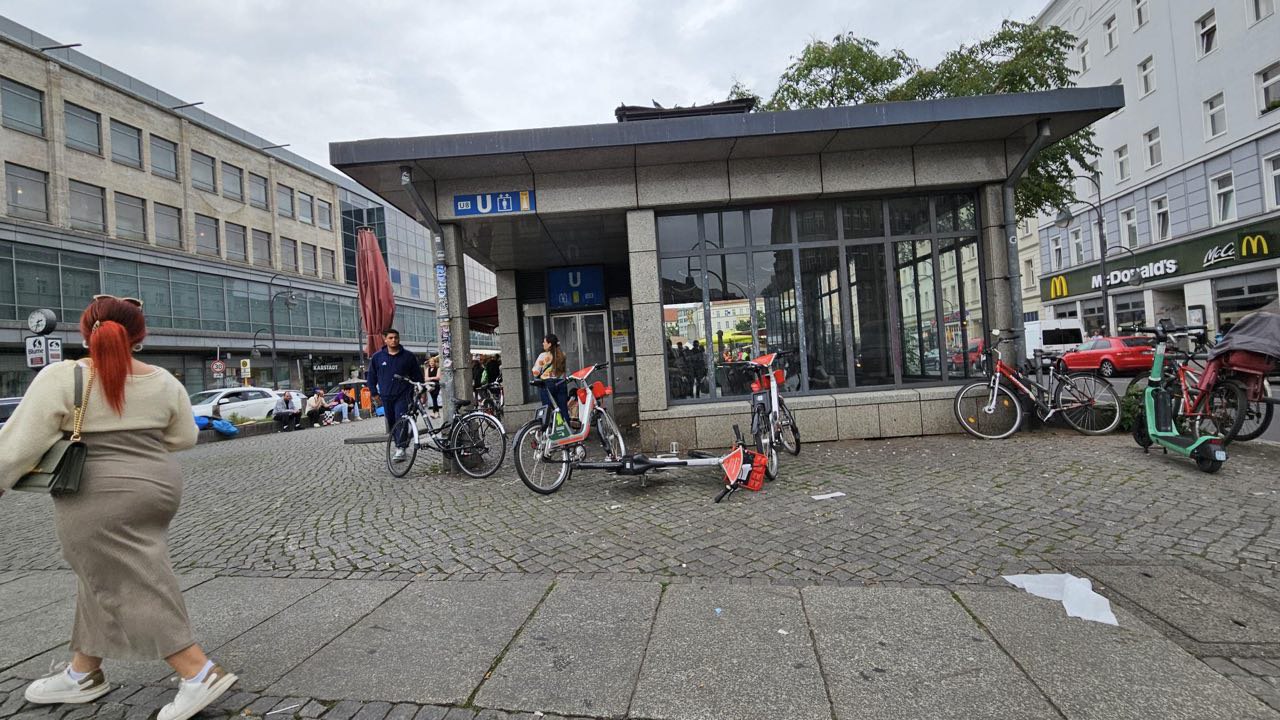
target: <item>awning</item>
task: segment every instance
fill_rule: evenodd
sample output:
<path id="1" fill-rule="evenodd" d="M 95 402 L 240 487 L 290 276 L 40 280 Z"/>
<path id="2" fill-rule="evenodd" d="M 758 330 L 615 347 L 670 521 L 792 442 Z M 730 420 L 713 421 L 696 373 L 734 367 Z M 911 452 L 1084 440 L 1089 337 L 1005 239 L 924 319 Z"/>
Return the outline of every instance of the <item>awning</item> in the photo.
<path id="1" fill-rule="evenodd" d="M 496 296 L 470 306 L 468 310 L 468 318 L 473 329 L 482 332 L 492 332 L 498 327 L 498 305 Z"/>

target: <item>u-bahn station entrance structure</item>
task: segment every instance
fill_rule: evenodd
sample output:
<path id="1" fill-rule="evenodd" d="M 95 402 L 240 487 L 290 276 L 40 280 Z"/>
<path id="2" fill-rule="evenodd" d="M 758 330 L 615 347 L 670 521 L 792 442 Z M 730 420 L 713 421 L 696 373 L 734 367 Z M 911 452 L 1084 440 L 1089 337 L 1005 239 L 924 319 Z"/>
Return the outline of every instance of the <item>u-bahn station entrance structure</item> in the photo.
<path id="1" fill-rule="evenodd" d="M 613 410 L 624 429 L 638 422 L 643 451 L 727 446 L 733 424 L 748 425 L 751 375 L 734 362 L 774 351 L 787 377 L 783 390 L 807 441 L 954 433 L 953 386 L 971 379 L 990 329 L 1014 327 L 1021 310 L 1010 189 L 1037 152 L 1124 106 L 1122 88 L 1106 87 L 765 113 L 725 104 L 671 111 L 619 108 L 617 123 L 439 136 L 363 140 L 330 144 L 331 164 L 440 234 L 446 259 L 455 389 L 469 394 L 469 321 L 462 256 L 471 256 L 497 274 L 497 330 L 512 428 L 536 408 L 537 394 L 524 383 L 545 333 L 557 334 L 573 368 L 607 360 L 600 379 L 614 386 Z"/>

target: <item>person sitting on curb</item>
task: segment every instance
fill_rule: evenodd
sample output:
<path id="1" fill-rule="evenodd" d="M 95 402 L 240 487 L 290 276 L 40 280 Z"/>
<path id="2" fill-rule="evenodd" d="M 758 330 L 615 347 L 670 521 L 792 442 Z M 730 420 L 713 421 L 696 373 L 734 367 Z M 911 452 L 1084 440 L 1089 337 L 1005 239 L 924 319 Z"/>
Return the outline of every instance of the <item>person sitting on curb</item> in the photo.
<path id="1" fill-rule="evenodd" d="M 302 401 L 293 391 L 285 390 L 279 395 L 273 415 L 278 427 L 278 431 L 288 431 L 301 428 L 300 421 L 302 409 Z"/>
<path id="2" fill-rule="evenodd" d="M 354 406 L 354 400 L 349 396 L 345 390 L 340 389 L 335 399 L 329 406 L 331 412 L 335 423 L 339 422 L 344 423 L 349 422 L 351 411 Z"/>
<path id="3" fill-rule="evenodd" d="M 321 388 L 315 388 L 311 397 L 307 400 L 305 408 L 306 418 L 306 422 L 310 423 L 312 428 L 319 427 L 322 423 L 324 415 L 328 408 L 324 393 Z"/>

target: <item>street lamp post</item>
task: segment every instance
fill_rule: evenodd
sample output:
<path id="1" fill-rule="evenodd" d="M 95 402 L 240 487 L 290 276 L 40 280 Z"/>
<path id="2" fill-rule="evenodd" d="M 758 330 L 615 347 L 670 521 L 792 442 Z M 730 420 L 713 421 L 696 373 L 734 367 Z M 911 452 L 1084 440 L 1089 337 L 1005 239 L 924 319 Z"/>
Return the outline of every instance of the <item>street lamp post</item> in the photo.
<path id="1" fill-rule="evenodd" d="M 1101 194 L 1099 174 L 1094 173 L 1090 175 L 1076 175 L 1072 179 L 1087 179 L 1094 185 L 1098 200 L 1098 204 L 1077 198 L 1077 201 L 1086 205 L 1096 213 L 1097 221 L 1099 257 L 1099 267 L 1102 279 L 1101 286 L 1101 296 L 1103 308 L 1103 329 L 1109 327 L 1110 319 L 1108 284 L 1108 275 L 1106 265 L 1106 258 L 1108 246 L 1105 234 L 1105 224 L 1102 210 L 1100 206 L 1101 200 Z M 1069 226 L 1075 217 L 1069 207 L 1065 206 L 1060 211 L 1055 222 L 1058 227 L 1064 229 Z"/>
<path id="2" fill-rule="evenodd" d="M 271 295 L 269 305 L 269 321 L 271 337 L 272 363 L 272 386 L 274 390 L 279 390 L 277 359 L 277 346 L 276 327 L 274 319 L 274 309 L 275 301 L 281 297 L 285 298 L 286 307 L 292 308 L 297 306 L 298 302 L 296 295 L 292 287 L 278 292 L 273 292 L 275 278 L 280 274 L 278 273 L 270 278 L 268 284 Z"/>

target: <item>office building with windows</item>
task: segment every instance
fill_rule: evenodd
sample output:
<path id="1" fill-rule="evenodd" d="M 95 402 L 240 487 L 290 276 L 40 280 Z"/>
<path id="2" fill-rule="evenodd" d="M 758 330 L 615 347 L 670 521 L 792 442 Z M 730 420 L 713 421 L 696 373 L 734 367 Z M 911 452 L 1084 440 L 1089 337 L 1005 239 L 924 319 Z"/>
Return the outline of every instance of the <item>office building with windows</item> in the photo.
<path id="1" fill-rule="evenodd" d="M 1053 0 L 1036 20 L 1041 25 L 1062 27 L 1077 36 L 1073 61 L 1080 85 L 1123 85 L 1125 107 L 1093 124 L 1101 154 L 1095 165 L 1101 191 L 1081 180 L 1076 195 L 1102 208 L 1103 230 L 1099 233 L 1096 213 L 1083 203 L 1072 208 L 1072 221 L 1061 228 L 1052 216 L 1038 220 L 1041 317 L 1079 317 L 1088 329 L 1105 326 L 1110 334 L 1125 326 L 1168 318 L 1177 322 L 1204 323 L 1216 330 L 1255 309 L 1276 306 L 1280 276 L 1280 23 L 1275 0 L 1207 0 L 1195 3 L 1148 0 Z M 1111 307 L 1103 308 L 1102 282 L 1106 282 Z M 1104 279 L 1099 262 L 1104 248 L 1107 273 Z"/>
<path id="2" fill-rule="evenodd" d="M 355 291 L 355 228 L 371 226 L 380 240 L 397 298 L 396 320 L 407 346 L 417 350 L 433 349 L 436 336 L 434 261 L 425 229 L 398 209 L 385 204 L 350 179 L 306 159 L 72 49 L 39 50 L 59 43 L 7 19 L 0 18 L 0 196 L 6 200 L 0 207 L 0 395 L 20 395 L 34 374 L 24 363 L 25 320 L 33 309 L 50 308 L 60 317 L 57 333 L 70 357 L 82 352 L 77 326 L 80 312 L 96 293 L 142 299 L 150 330 L 141 359 L 172 371 L 191 391 L 240 382 L 231 369 L 223 379 L 213 377 L 209 363 L 219 357 L 235 370 L 248 358 L 252 383 L 298 387 L 336 383 L 359 369 L 361 345 Z M 271 360 L 273 319 L 278 360 L 275 378 Z"/>

